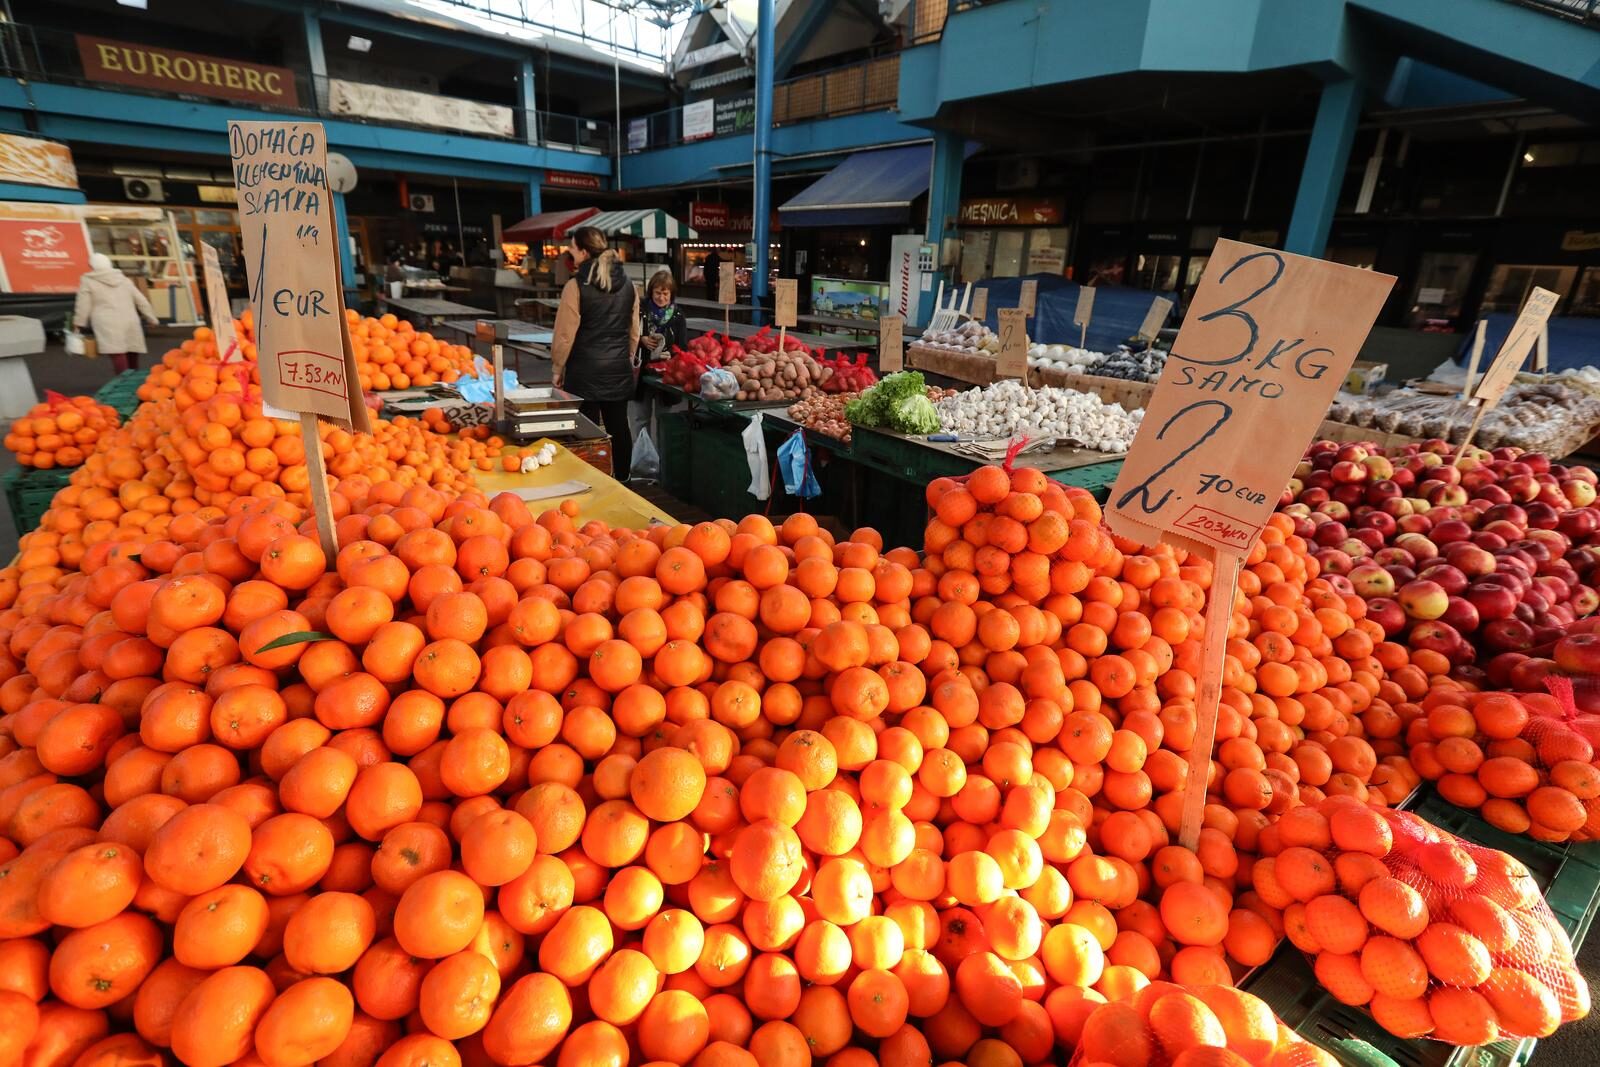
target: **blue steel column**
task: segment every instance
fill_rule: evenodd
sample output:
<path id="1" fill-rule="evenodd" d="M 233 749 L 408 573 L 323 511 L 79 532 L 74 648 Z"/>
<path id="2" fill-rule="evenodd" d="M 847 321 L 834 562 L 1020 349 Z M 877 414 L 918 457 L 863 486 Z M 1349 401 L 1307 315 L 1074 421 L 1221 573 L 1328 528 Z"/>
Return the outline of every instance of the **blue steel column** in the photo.
<path id="1" fill-rule="evenodd" d="M 939 256 L 938 249 L 947 233 L 947 223 L 958 217 L 962 172 L 965 156 L 965 139 L 961 134 L 943 130 L 935 130 L 933 136 L 933 153 L 929 192 L 928 218 L 924 241 L 935 246 L 935 264 Z M 936 272 L 929 282 L 929 288 L 918 294 L 916 326 L 926 324 L 932 316 L 941 279 L 947 286 L 954 284 L 954 273 L 942 271 Z"/>
<path id="2" fill-rule="evenodd" d="M 305 42 L 308 56 L 308 62 L 313 82 L 313 98 L 320 113 L 325 106 L 328 99 L 328 72 L 319 16 L 313 8 L 309 6 L 302 10 Z"/>
<path id="3" fill-rule="evenodd" d="M 542 198 L 541 185 L 544 171 L 534 171 L 529 174 L 525 188 L 526 216 L 530 217 L 542 212 Z"/>
<path id="4" fill-rule="evenodd" d="M 1323 88 L 1284 248 L 1290 253 L 1318 257 L 1324 254 L 1364 101 L 1360 79 L 1348 77 L 1328 84 Z"/>
<path id="5" fill-rule="evenodd" d="M 519 93 L 520 105 L 524 115 L 524 138 L 528 144 L 539 144 L 539 133 L 536 106 L 535 80 L 532 56 L 525 56 L 522 60 L 519 81 Z"/>
<path id="6" fill-rule="evenodd" d="M 771 191 L 771 133 L 773 109 L 775 49 L 775 0 L 759 0 L 757 25 L 755 143 L 753 203 L 753 241 L 756 247 L 756 261 L 752 266 L 752 305 L 755 310 L 754 321 L 761 322 L 760 308 L 768 292 L 768 260 L 770 239 Z"/>
<path id="7" fill-rule="evenodd" d="M 347 294 L 359 287 L 355 266 L 355 258 L 350 247 L 350 231 L 344 193 L 332 192 L 334 225 L 341 268 L 341 283 Z"/>

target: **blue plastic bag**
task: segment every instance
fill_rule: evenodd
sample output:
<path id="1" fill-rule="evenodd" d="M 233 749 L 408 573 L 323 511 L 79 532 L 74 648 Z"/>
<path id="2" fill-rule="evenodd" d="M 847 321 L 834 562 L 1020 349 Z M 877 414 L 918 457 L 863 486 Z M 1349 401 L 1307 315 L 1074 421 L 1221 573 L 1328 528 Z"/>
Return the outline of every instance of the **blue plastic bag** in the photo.
<path id="1" fill-rule="evenodd" d="M 778 449 L 778 466 L 786 490 L 790 495 L 803 499 L 818 497 L 822 491 L 811 469 L 809 451 L 802 431 L 796 430 Z"/>
<path id="2" fill-rule="evenodd" d="M 492 371 L 481 377 L 462 377 L 454 385 L 465 400 L 472 403 L 492 403 L 495 397 Z M 503 389 L 508 393 L 520 388 L 515 370 L 505 369 L 502 371 Z"/>

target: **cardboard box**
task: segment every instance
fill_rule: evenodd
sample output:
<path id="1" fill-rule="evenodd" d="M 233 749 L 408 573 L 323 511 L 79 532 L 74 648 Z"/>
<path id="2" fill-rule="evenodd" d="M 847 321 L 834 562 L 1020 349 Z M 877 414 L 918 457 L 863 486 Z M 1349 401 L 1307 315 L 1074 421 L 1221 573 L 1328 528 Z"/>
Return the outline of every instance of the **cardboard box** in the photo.
<path id="1" fill-rule="evenodd" d="M 1372 361 L 1357 360 L 1348 373 L 1342 390 L 1357 395 L 1370 395 L 1375 393 L 1388 374 L 1388 364 Z"/>

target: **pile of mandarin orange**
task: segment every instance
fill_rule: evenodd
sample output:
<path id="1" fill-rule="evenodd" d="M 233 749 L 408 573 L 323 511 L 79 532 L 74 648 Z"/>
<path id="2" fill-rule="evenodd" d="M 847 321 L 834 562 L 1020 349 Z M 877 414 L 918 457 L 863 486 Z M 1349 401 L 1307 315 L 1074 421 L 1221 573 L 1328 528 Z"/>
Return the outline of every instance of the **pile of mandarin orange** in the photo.
<path id="1" fill-rule="evenodd" d="M 1253 872 L 1285 848 L 1278 820 L 1308 805 L 1395 805 L 1416 785 L 1398 727 L 1451 682 L 1443 657 L 1407 653 L 1325 580 L 1286 517 L 1274 518 L 1248 557 L 1231 610 L 1222 700 L 1197 849 L 1176 843 L 1195 734 L 1202 620 L 1213 570 L 1205 560 L 1113 539 L 1092 496 L 1021 467 L 932 482 L 923 551 L 886 547 L 870 528 L 837 538 L 808 515 L 619 530 L 562 507 L 535 515 L 511 493 L 486 499 L 423 426 L 391 424 L 370 435 L 328 436 L 338 553 L 325 555 L 305 503 L 304 467 L 289 428 L 257 418 L 249 380 L 199 350 L 170 354 L 136 419 L 102 441 L 0 588 L 0 1058 L 34 1067 L 110 1067 L 114 1064 L 560 1067 L 1063 1063 L 1082 1040 L 1088 1062 L 1117 1062 L 1123 1016 L 1158 1035 L 1161 1063 L 1333 1064 L 1332 1057 L 1263 1022 L 1258 1003 L 1217 992 L 1272 955 L 1287 919 Z M 1421 996 L 1403 1012 L 1414 1030 L 1432 1016 Z M 1156 1064 L 1150 1041 L 1125 1047 Z"/>

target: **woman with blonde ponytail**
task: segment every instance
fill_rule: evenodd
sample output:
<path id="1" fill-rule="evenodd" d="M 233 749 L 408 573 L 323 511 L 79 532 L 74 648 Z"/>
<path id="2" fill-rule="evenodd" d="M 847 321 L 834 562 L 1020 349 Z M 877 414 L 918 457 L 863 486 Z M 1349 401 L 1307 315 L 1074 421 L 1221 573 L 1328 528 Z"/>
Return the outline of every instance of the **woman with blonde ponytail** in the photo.
<path id="1" fill-rule="evenodd" d="M 581 411 L 594 422 L 602 423 L 612 442 L 615 478 L 626 481 L 631 464 L 632 441 L 627 408 L 635 389 L 641 324 L 638 295 L 628 280 L 615 251 L 610 249 L 604 232 L 594 227 L 580 227 L 571 234 L 569 249 L 577 268 L 574 277 L 563 287 L 552 342 L 553 382 L 584 400 Z"/>

